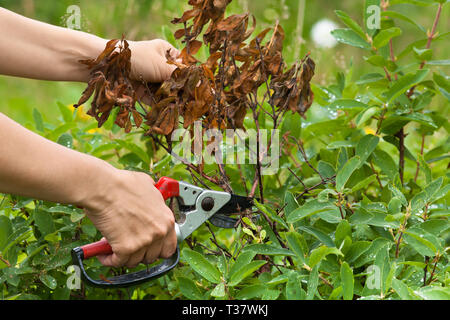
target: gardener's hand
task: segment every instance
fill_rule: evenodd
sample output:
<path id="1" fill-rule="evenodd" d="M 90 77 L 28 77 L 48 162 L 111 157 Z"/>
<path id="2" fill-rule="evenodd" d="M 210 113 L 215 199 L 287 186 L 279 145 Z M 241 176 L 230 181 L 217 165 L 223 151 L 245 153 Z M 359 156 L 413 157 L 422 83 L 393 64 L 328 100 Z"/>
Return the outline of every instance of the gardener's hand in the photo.
<path id="1" fill-rule="evenodd" d="M 166 41 L 159 39 L 154 40 L 144 41 L 129 41 L 128 40 L 131 52 L 131 77 L 135 80 L 143 80 L 147 82 L 161 82 L 168 79 L 176 67 L 173 65 L 167 63 L 166 53 L 168 50 L 171 57 L 176 61 L 179 51 Z"/>
<path id="2" fill-rule="evenodd" d="M 97 228 L 104 236 L 112 248 L 113 253 L 109 255 L 97 256 L 103 265 L 116 267 L 125 266 L 131 269 L 140 263 L 151 264 L 159 258 L 168 258 L 175 252 L 177 241 L 174 226 L 174 216 L 172 212 L 166 205 L 160 192 L 154 185 L 154 180 L 144 173 L 114 169 L 110 182 L 105 182 L 104 191 L 92 196 L 88 201 L 89 205 L 84 205 L 88 216 Z"/>

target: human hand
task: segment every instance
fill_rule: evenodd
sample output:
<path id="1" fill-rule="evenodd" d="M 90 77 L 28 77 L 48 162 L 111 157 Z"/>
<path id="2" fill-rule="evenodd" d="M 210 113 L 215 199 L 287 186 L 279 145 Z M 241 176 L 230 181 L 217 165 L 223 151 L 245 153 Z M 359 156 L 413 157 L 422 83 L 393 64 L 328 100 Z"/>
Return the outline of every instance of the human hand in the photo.
<path id="1" fill-rule="evenodd" d="M 169 53 L 174 60 L 179 56 L 179 51 L 166 41 L 159 39 L 154 40 L 144 41 L 129 41 L 129 45 L 131 52 L 131 76 L 133 80 L 158 83 L 167 80 L 175 69 L 175 66 L 167 63 L 166 52 L 170 49 Z"/>
<path id="2" fill-rule="evenodd" d="M 98 256 L 98 258 L 103 265 L 116 267 L 125 266 L 132 269 L 140 263 L 151 264 L 159 258 L 168 258 L 175 252 L 177 241 L 174 225 L 175 221 L 173 213 L 166 205 L 160 192 L 154 185 L 154 180 L 144 173 L 113 169 L 112 178 L 104 186 L 105 194 L 100 193 L 100 197 L 93 195 L 85 206 L 88 216 L 97 228 L 104 236 L 112 248 L 113 254 Z"/>

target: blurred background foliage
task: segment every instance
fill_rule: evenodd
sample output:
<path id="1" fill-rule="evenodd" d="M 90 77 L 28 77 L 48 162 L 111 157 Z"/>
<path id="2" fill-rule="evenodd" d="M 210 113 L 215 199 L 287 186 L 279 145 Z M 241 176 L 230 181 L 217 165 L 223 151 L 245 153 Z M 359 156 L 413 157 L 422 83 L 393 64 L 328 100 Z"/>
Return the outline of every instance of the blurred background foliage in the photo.
<path id="1" fill-rule="evenodd" d="M 362 50 L 342 44 L 337 44 L 333 47 L 322 48 L 312 41 L 311 31 L 315 24 L 326 19 L 335 23 L 337 27 L 345 27 L 335 15 L 334 10 L 341 10 L 349 13 L 352 18 L 361 24 L 365 1 L 313 0 L 234 0 L 229 7 L 228 14 L 248 11 L 256 17 L 257 31 L 275 24 L 278 19 L 286 33 L 284 53 L 285 60 L 289 65 L 309 52 L 316 63 L 316 74 L 312 81 L 319 85 L 328 85 L 336 81 L 336 73 L 348 71 L 352 62 L 356 67 L 353 72 L 354 79 L 359 79 L 360 75 L 370 72 L 374 67 L 364 62 Z M 106 38 L 119 38 L 123 33 L 128 40 L 143 40 L 157 38 L 164 38 L 178 47 L 182 47 L 182 43 L 174 41 L 172 34 L 178 27 L 170 23 L 173 18 L 181 16 L 189 7 L 186 0 L 136 0 L 122 1 L 100 0 L 96 1 L 80 0 L 62 0 L 58 1 L 42 0 L 0 0 L 0 6 L 31 18 L 59 26 L 66 26 L 67 8 L 73 4 L 81 8 L 81 30 Z M 29 127 L 27 123 L 33 121 L 32 112 L 34 108 L 38 109 L 49 123 L 58 124 L 57 101 L 69 106 L 76 102 L 84 88 L 84 84 L 40 81 L 0 76 L 1 111 L 15 120 Z M 435 6 L 416 6 L 409 4 L 396 4 L 394 9 L 426 28 L 430 28 L 436 10 Z M 397 19 L 398 26 L 403 30 L 403 36 L 393 39 L 395 51 L 400 52 L 419 35 L 416 28 L 411 24 Z M 432 47 L 434 59 L 449 57 L 450 45 L 435 42 Z M 438 30 L 448 30 L 450 26 L 450 6 L 444 6 Z M 309 119 L 318 120 L 328 115 L 315 104 L 310 111 Z M 448 105 L 444 99 L 436 99 L 431 110 L 443 110 L 448 114 Z M 404 66 L 415 58 L 412 52 L 401 59 Z"/>

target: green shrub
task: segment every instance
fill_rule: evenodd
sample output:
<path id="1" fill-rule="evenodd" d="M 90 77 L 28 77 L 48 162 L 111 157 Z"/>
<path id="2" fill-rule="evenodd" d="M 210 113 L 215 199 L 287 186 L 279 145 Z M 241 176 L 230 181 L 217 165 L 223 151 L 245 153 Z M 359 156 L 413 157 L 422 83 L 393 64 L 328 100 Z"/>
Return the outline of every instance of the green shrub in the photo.
<path id="1" fill-rule="evenodd" d="M 433 56 L 433 45 L 440 46 L 450 35 L 445 29 L 438 32 L 438 14 L 430 20 L 430 26 L 422 26 L 390 8 L 382 6 L 381 30 L 367 30 L 342 11 L 335 12 L 348 28 L 335 30 L 333 34 L 339 42 L 362 48 L 367 63 L 373 66 L 373 71 L 354 80 L 354 64 L 348 72 L 337 74 L 335 83 L 327 86 L 313 85 L 315 103 L 303 121 L 298 115 L 286 114 L 280 127 L 282 138 L 280 168 L 275 175 L 261 176 L 262 183 L 258 190 L 265 201 L 257 204 L 258 219 L 243 218 L 235 231 L 204 225 L 181 245 L 182 252 L 180 265 L 165 276 L 137 287 L 105 290 L 83 286 L 71 291 L 66 284 L 70 277 L 70 250 L 77 246 L 98 240 L 101 236 L 79 208 L 4 194 L 0 201 L 0 283 L 3 299 L 346 299 L 449 299 L 449 259 L 450 231 L 448 201 L 449 126 L 448 113 L 450 86 L 444 71 L 450 61 Z M 125 169 L 146 171 L 156 179 L 164 175 L 194 183 L 202 177 L 189 172 L 183 164 L 172 165 L 170 156 L 152 140 L 142 137 L 143 130 L 126 134 L 113 123 L 112 116 L 101 129 L 80 110 L 73 111 L 59 102 L 60 123 L 57 127 L 44 122 L 38 110 L 33 111 L 36 132 L 67 147 L 99 157 Z M 232 190 L 238 194 L 247 194 L 254 184 L 255 164 L 234 165 L 226 164 L 225 169 Z M 402 30 L 395 25 L 399 19 L 417 26 L 417 39 L 401 51 L 395 48 L 395 37 L 403 37 Z M 103 267 L 95 258 L 85 261 L 86 270 L 94 277 L 108 276 L 128 271 Z M 445 1 L 392 1 L 392 5 L 405 2 L 436 7 L 440 13 Z M 272 121 L 262 113 L 259 123 L 262 129 L 272 129 Z M 202 172 L 216 174 L 217 165 L 205 165 Z M 404 57 L 415 57 L 415 63 L 401 64 Z M 310 117 L 314 112 L 325 114 L 325 118 Z M 251 116 L 246 128 L 254 126 Z M 367 6 L 378 1 L 365 1 Z"/>

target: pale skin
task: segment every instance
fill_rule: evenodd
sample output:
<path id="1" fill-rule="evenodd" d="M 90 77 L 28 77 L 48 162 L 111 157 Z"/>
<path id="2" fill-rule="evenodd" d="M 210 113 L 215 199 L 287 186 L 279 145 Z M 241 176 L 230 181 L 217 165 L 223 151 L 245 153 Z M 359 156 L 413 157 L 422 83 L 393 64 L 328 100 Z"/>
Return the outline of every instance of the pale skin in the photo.
<path id="1" fill-rule="evenodd" d="M 168 258 L 175 252 L 177 242 L 174 226 L 174 217 L 151 178 L 143 173 L 120 170 L 102 160 L 59 145 L 32 132 L 0 113 L 0 193 L 15 194 L 65 204 L 72 204 L 84 208 L 88 217 L 111 245 L 113 254 L 98 257 L 103 265 L 117 267 L 124 266 L 132 268 L 141 263 L 149 264 L 160 258 Z M 11 76 L 45 80 L 87 82 L 90 71 L 77 60 L 95 58 L 103 50 L 108 40 L 90 34 L 51 25 L 24 17 L 0 7 L 0 74 Z M 176 55 L 178 51 L 165 41 L 157 39 L 149 41 L 129 41 L 131 52 L 132 78 L 137 81 L 160 82 L 170 77 L 174 67 L 166 63 L 165 52 L 170 49 L 171 54 Z"/>

